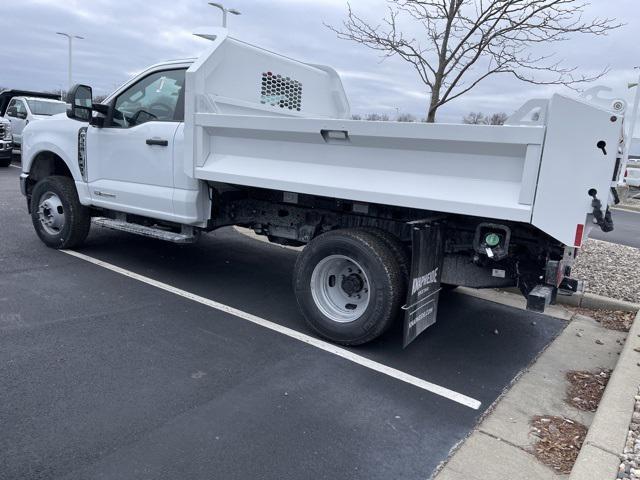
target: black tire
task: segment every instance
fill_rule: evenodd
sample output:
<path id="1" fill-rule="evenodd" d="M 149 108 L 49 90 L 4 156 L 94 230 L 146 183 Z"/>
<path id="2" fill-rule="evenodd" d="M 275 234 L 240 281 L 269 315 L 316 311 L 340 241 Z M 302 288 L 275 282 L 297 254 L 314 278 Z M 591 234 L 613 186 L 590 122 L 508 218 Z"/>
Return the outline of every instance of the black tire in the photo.
<path id="1" fill-rule="evenodd" d="M 11 162 L 11 157 L 7 159 L 0 159 L 0 168 L 6 168 L 10 166 Z"/>
<path id="2" fill-rule="evenodd" d="M 90 212 L 88 208 L 80 204 L 74 182 L 70 177 L 52 176 L 39 181 L 33 189 L 31 201 L 31 212 L 32 222 L 39 237 L 49 247 L 58 249 L 73 248 L 82 244 L 89 233 L 91 222 Z M 61 200 L 64 217 L 64 222 L 57 233 L 53 233 L 45 228 L 40 219 L 39 207 L 42 201 L 48 194 L 54 194 Z"/>
<path id="3" fill-rule="evenodd" d="M 319 236 L 309 243 L 298 257 L 294 272 L 294 289 L 299 306 L 309 326 L 322 336 L 334 342 L 346 345 L 359 345 L 369 342 L 383 334 L 392 324 L 404 299 L 402 289 L 404 284 L 402 272 L 392 251 L 382 239 L 373 233 L 359 229 L 345 229 L 332 231 Z M 358 318 L 348 322 L 338 322 L 323 313 L 316 303 L 312 291 L 312 276 L 315 269 L 324 260 L 335 255 L 346 257 L 361 266 L 365 272 L 368 282 L 369 302 Z"/>
<path id="4" fill-rule="evenodd" d="M 377 236 L 386 243 L 393 253 L 400 267 L 400 269 L 406 282 L 403 291 L 403 298 L 406 298 L 406 292 L 410 283 L 411 267 L 411 262 L 410 249 L 404 244 L 394 235 L 386 231 L 376 227 L 360 227 L 361 230 L 370 232 Z M 441 289 L 444 291 L 452 291 L 458 288 L 458 285 L 448 284 L 441 284 Z"/>
<path id="5" fill-rule="evenodd" d="M 383 241 L 391 251 L 399 266 L 404 278 L 408 282 L 410 276 L 411 264 L 410 250 L 406 245 L 401 242 L 399 238 L 389 232 L 376 227 L 360 227 L 359 229 L 373 234 Z"/>

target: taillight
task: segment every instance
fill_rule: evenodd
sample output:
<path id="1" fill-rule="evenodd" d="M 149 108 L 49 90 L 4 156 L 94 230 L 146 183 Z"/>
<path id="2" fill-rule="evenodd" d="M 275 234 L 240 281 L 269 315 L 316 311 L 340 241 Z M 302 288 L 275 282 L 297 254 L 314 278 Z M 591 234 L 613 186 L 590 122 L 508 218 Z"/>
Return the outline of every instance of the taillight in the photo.
<path id="1" fill-rule="evenodd" d="M 584 231 L 584 224 L 578 224 L 576 228 L 576 232 L 574 244 L 575 247 L 581 247 Z"/>

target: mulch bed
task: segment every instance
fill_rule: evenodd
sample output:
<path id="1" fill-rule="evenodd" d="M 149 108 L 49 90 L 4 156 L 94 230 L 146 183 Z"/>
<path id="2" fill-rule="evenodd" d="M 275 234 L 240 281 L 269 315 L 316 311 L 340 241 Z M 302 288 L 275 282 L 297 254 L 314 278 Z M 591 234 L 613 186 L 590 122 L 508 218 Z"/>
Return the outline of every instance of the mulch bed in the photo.
<path id="1" fill-rule="evenodd" d="M 561 474 L 569 474 L 577 458 L 587 433 L 587 427 L 577 422 L 559 416 L 534 416 L 531 422 L 532 432 L 538 439 L 533 448 L 533 453 L 537 459 Z"/>
<path id="2" fill-rule="evenodd" d="M 585 371 L 572 371 L 567 373 L 566 377 L 569 383 L 566 400 L 569 404 L 582 411 L 595 412 L 599 404 L 607 384 L 610 378 L 612 371 L 608 369 L 599 369 L 593 372 Z"/>
<path id="3" fill-rule="evenodd" d="M 575 308 L 576 313 L 590 317 L 599 322 L 604 327 L 611 330 L 625 332 L 629 332 L 635 318 L 636 314 L 635 312 L 604 310 L 598 310 L 582 308 Z"/>

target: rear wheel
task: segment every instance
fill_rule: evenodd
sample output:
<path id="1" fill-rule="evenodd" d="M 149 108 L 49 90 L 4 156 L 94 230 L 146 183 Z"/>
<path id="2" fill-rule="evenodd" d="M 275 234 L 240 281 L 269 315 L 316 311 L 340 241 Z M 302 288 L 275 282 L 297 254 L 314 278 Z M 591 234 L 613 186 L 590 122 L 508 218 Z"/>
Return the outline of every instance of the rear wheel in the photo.
<path id="1" fill-rule="evenodd" d="M 299 306 L 309 325 L 323 337 L 345 345 L 356 345 L 368 342 L 378 337 L 390 327 L 396 317 L 403 298 L 404 280 L 396 258 L 386 243 L 373 233 L 359 229 L 345 229 L 326 233 L 313 240 L 298 257 L 294 273 L 294 288 Z"/>
<path id="2" fill-rule="evenodd" d="M 11 157 L 10 157 L 6 159 L 0 159 L 0 168 L 5 168 L 10 166 L 11 162 Z"/>
<path id="3" fill-rule="evenodd" d="M 89 210 L 80 204 L 74 182 L 71 178 L 59 176 L 51 176 L 39 181 L 33 189 L 31 200 L 31 210 L 32 222 L 39 237 L 49 247 L 61 249 L 79 246 L 86 238 L 89 232 L 91 220 Z"/>

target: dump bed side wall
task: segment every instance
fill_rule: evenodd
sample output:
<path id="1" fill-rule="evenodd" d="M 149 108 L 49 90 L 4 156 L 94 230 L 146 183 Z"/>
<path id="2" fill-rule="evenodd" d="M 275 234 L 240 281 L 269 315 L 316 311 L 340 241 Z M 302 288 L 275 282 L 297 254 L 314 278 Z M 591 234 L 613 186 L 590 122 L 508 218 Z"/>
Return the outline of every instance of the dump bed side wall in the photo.
<path id="1" fill-rule="evenodd" d="M 566 245 L 577 245 L 582 242 L 582 237 L 576 238 L 577 225 L 585 226 L 585 234 L 593 225 L 591 211 L 591 197 L 587 194 L 590 189 L 596 189 L 605 211 L 609 200 L 610 191 L 622 130 L 622 117 L 611 112 L 595 107 L 584 102 L 555 95 L 550 102 L 547 124 L 547 129 L 534 206 L 532 224 Z M 606 142 L 605 152 L 597 146 L 599 142 Z"/>
<path id="2" fill-rule="evenodd" d="M 389 205 L 529 223 L 545 127 L 507 127 L 419 124 L 290 118 L 197 114 L 195 124 L 203 133 L 200 158 L 195 170 L 196 177 L 205 180 Z"/>

